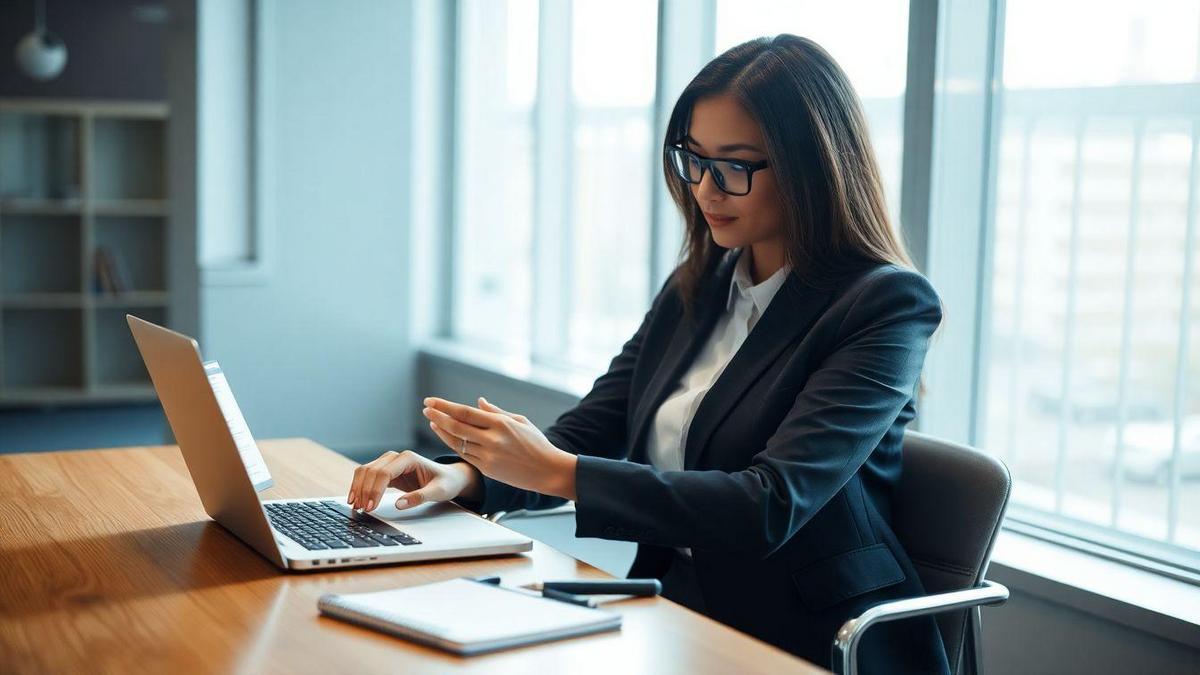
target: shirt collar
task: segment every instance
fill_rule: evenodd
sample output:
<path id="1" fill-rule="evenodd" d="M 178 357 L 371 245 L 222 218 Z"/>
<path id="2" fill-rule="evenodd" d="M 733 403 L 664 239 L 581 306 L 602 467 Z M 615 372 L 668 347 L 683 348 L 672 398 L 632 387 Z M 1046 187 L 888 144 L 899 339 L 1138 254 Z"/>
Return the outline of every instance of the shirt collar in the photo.
<path id="1" fill-rule="evenodd" d="M 750 256 L 748 250 L 742 249 L 733 272 L 725 310 L 730 312 L 739 296 L 750 301 L 757 308 L 759 316 L 763 314 L 775 295 L 782 286 L 791 270 L 790 266 L 786 264 L 765 280 L 754 286 L 749 270 Z"/>

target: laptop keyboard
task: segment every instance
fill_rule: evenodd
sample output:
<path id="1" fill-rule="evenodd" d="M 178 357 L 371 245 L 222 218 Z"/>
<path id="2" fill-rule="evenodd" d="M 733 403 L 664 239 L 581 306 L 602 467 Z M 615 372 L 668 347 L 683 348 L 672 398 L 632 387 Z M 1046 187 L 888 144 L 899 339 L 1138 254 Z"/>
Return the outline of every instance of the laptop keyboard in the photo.
<path id="1" fill-rule="evenodd" d="M 263 504 L 272 526 L 277 530 L 309 550 L 347 549 L 383 546 L 403 546 L 421 544 L 419 540 L 374 517 L 356 512 L 346 505 L 333 501 L 314 502 L 269 503 Z"/>

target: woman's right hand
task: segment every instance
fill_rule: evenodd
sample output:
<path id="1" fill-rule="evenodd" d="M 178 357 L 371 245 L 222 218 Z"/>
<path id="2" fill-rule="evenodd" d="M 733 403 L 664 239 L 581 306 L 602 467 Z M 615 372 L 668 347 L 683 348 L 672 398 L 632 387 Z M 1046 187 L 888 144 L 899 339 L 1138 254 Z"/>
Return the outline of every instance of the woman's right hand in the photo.
<path id="1" fill-rule="evenodd" d="M 479 471 L 466 462 L 442 464 L 426 458 L 410 450 L 400 452 L 388 451 L 372 462 L 359 466 L 355 471 L 347 501 L 353 508 L 371 511 L 378 506 L 386 488 L 392 486 L 407 493 L 396 501 L 397 509 L 405 509 L 427 502 L 447 501 L 462 496 L 470 498 L 478 494 L 482 483 Z"/>

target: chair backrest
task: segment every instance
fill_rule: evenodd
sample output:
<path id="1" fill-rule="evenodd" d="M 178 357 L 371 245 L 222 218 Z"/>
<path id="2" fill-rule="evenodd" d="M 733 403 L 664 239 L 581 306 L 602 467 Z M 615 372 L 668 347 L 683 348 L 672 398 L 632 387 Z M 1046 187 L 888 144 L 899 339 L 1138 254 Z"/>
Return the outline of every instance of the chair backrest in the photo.
<path id="1" fill-rule="evenodd" d="M 982 581 L 1007 507 L 1011 486 L 1010 472 L 1001 461 L 972 448 L 912 431 L 906 431 L 903 446 L 903 470 L 894 505 L 895 532 L 912 560 L 927 592 L 933 594 L 973 587 Z M 959 673 L 969 610 L 939 614 L 936 618 L 949 657 L 951 673 Z"/>

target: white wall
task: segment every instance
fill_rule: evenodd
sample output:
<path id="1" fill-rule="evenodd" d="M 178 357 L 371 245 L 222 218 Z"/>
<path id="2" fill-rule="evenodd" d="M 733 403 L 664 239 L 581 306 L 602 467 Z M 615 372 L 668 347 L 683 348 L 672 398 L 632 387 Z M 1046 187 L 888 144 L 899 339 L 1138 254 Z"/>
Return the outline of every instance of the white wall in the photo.
<path id="1" fill-rule="evenodd" d="M 413 417 L 410 349 L 406 335 L 410 157 L 411 8 L 409 3 L 376 1 L 348 5 L 314 0 L 262 0 L 259 99 L 269 102 L 257 131 L 270 139 L 260 157 L 267 180 L 260 184 L 261 213 L 269 218 L 266 256 L 271 262 L 261 277 L 236 285 L 204 283 L 201 288 L 201 344 L 206 357 L 221 361 L 256 437 L 304 436 L 346 453 L 365 454 L 408 443 Z"/>

